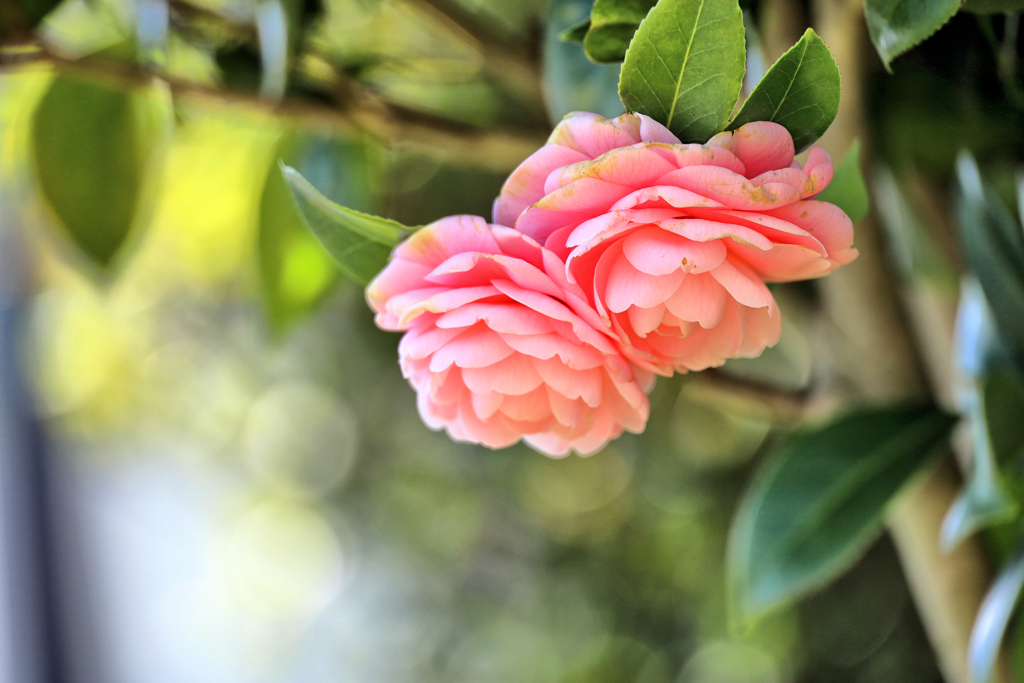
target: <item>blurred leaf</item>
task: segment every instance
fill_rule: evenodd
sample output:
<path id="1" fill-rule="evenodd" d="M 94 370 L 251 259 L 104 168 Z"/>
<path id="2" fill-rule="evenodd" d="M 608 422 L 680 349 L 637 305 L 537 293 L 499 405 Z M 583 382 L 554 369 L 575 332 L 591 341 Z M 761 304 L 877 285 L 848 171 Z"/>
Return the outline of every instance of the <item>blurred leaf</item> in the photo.
<path id="1" fill-rule="evenodd" d="M 591 21 L 589 17 L 582 20 L 562 31 L 558 35 L 559 39 L 564 42 L 578 43 L 582 44 L 591 25 Z"/>
<path id="2" fill-rule="evenodd" d="M 588 111 L 611 117 L 621 114 L 623 110 L 617 91 L 619 66 L 596 64 L 587 59 L 584 53 L 578 46 L 562 41 L 559 37 L 558 28 L 578 21 L 580 17 L 587 17 L 591 4 L 586 0 L 556 0 L 550 4 L 542 61 L 544 95 L 550 120 L 554 124 L 573 111 Z"/>
<path id="3" fill-rule="evenodd" d="M 941 536 L 943 546 L 948 550 L 953 548 L 965 538 L 982 528 L 1011 519 L 1016 515 L 1019 506 L 1007 496 L 1000 481 L 999 462 L 1019 454 L 1024 444 L 1024 423 L 1019 419 L 1024 410 L 1024 391 L 1012 375 L 1002 371 L 993 371 L 985 377 L 982 387 L 980 405 L 969 413 L 973 446 L 971 472 L 963 490 L 950 508 L 943 522 Z"/>
<path id="4" fill-rule="evenodd" d="M 34 159 L 40 190 L 76 246 L 90 259 L 101 266 L 108 266 L 122 247 L 133 228 L 143 220 L 145 178 L 159 141 L 166 132 L 168 107 L 157 89 L 133 92 L 59 73 L 35 110 L 33 132 Z"/>
<path id="5" fill-rule="evenodd" d="M 816 589 L 846 570 L 881 532 L 884 509 L 905 484 L 924 465 L 954 424 L 956 419 L 931 407 L 870 409 L 851 414 L 817 430 L 798 436 L 782 447 L 760 472 L 750 490 L 745 494 L 730 534 L 729 560 L 729 586 L 736 615 L 748 620 Z"/>
<path id="6" fill-rule="evenodd" d="M 968 666 L 972 680 L 978 683 L 988 683 L 992 678 L 1003 638 L 1024 584 L 1024 542 L 1020 542 L 1009 562 L 1003 567 L 981 605 L 972 630 L 968 651 Z"/>
<path id="7" fill-rule="evenodd" d="M 166 63 L 166 54 L 168 38 L 169 16 L 169 9 L 167 0 L 137 0 L 136 7 L 136 39 L 141 60 L 145 63 L 151 65 L 160 65 Z"/>
<path id="8" fill-rule="evenodd" d="M 705 0 L 695 3 L 685 0 L 661 0 L 650 12 L 639 28 L 623 63 L 619 86 L 620 97 L 627 111 L 643 113 L 665 125 L 685 143 L 694 142 L 702 143 L 725 128 L 738 97 L 744 72 L 745 49 L 742 13 L 736 0 Z"/>
<path id="9" fill-rule="evenodd" d="M 305 222 L 347 275 L 364 286 L 386 265 L 392 249 L 408 234 L 409 228 L 391 220 L 367 214 L 338 205 L 325 197 L 294 169 L 282 164 L 282 172 Z"/>
<path id="10" fill-rule="evenodd" d="M 870 208 L 870 197 L 860 167 L 860 140 L 855 140 L 840 162 L 835 167 L 833 179 L 825 189 L 814 198 L 837 205 L 850 217 L 851 221 L 856 222 L 865 216 Z"/>
<path id="11" fill-rule="evenodd" d="M 838 67 L 828 48 L 812 29 L 808 28 L 799 41 L 778 59 L 759 82 L 729 125 L 730 130 L 753 121 L 771 121 L 782 125 L 791 133 L 797 152 L 804 150 L 822 135 L 832 123 L 838 111 L 840 99 L 840 77 Z"/>
<path id="12" fill-rule="evenodd" d="M 1024 236 L 1015 220 L 997 196 L 983 184 L 975 160 L 965 151 L 958 157 L 957 170 L 960 191 L 958 209 L 961 238 L 969 265 L 981 284 L 1000 331 L 1018 354 L 1024 351 Z"/>
<path id="13" fill-rule="evenodd" d="M 1024 0 L 965 0 L 962 9 L 963 11 L 977 14 L 1000 14 L 1014 12 L 1018 12 L 1024 9 Z"/>
<path id="14" fill-rule="evenodd" d="M 890 65 L 893 59 L 916 46 L 934 33 L 952 17 L 960 8 L 960 0 L 865 0 L 865 15 L 871 39 L 886 69 L 891 72 Z"/>
<path id="15" fill-rule="evenodd" d="M 657 0 L 595 0 L 588 30 L 583 41 L 585 53 L 593 61 L 599 63 L 617 63 L 622 61 L 637 29 Z"/>
<path id="16" fill-rule="evenodd" d="M 260 203 L 259 251 L 262 293 L 268 318 L 275 333 L 280 334 L 317 307 L 338 281 L 334 260 L 307 227 L 275 162 L 269 169 Z M 298 167 L 306 178 L 311 178 L 332 200 L 361 209 L 374 209 L 379 176 L 367 142 L 302 134 L 288 136 L 282 143 L 277 156 L 287 163 Z"/>

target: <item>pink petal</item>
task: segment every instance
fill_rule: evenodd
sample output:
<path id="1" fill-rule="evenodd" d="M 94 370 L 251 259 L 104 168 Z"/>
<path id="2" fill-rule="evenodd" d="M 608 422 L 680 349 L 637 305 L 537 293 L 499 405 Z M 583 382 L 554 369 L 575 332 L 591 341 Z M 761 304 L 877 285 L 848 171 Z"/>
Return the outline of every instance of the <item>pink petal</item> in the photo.
<path id="1" fill-rule="evenodd" d="M 686 275 L 678 269 L 667 275 L 649 275 L 638 270 L 624 257 L 619 257 L 609 273 L 607 285 L 604 290 L 604 303 L 612 312 L 619 313 L 634 305 L 644 308 L 650 308 L 662 303 L 676 291 Z"/>
<path id="2" fill-rule="evenodd" d="M 712 166 L 694 166 L 682 168 L 667 174 L 658 180 L 658 184 L 675 185 L 701 195 L 734 209 L 755 210 L 766 210 L 783 206 L 801 199 L 800 193 L 789 185 L 770 182 L 760 186 L 754 186 L 751 181 L 739 174 L 724 168 Z"/>
<path id="3" fill-rule="evenodd" d="M 487 421 L 498 411 L 506 397 L 502 393 L 491 392 L 486 394 L 471 393 L 471 401 L 474 412 L 480 420 Z"/>
<path id="4" fill-rule="evenodd" d="M 555 418 L 559 423 L 568 427 L 574 427 L 578 425 L 582 417 L 584 406 L 584 402 L 579 399 L 570 399 L 552 388 L 551 386 L 547 386 L 546 389 L 550 408 Z"/>
<path id="5" fill-rule="evenodd" d="M 658 143 L 642 143 L 611 150 L 592 160 L 582 161 L 553 170 L 546 180 L 544 188 L 546 194 L 585 177 L 594 178 L 620 185 L 636 188 L 648 186 L 652 181 L 677 167 L 651 147 Z"/>
<path id="6" fill-rule="evenodd" d="M 462 328 L 444 329 L 432 326 L 421 329 L 413 329 L 402 336 L 398 349 L 400 357 L 414 359 L 423 359 L 439 349 L 450 340 L 462 332 Z"/>
<path id="7" fill-rule="evenodd" d="M 558 144 L 577 150 L 592 159 L 610 150 L 640 142 L 640 120 L 629 114 L 610 120 L 596 114 L 585 112 L 574 112 L 569 114 L 556 126 L 548 140 L 548 144 Z"/>
<path id="8" fill-rule="evenodd" d="M 492 281 L 496 279 L 510 279 L 521 286 L 556 297 L 561 297 L 561 291 L 546 273 L 523 260 L 500 254 L 463 253 L 454 256 L 438 266 L 428 277 L 429 281 L 452 286 L 467 286 L 471 283 L 481 281 Z M 466 274 L 474 275 L 467 279 Z"/>
<path id="9" fill-rule="evenodd" d="M 499 291 L 491 285 L 480 286 L 455 289 L 444 289 L 435 293 L 435 289 L 411 292 L 403 296 L 411 296 L 418 295 L 424 292 L 431 292 L 430 295 L 409 306 L 403 310 L 403 297 L 396 297 L 389 303 L 389 308 L 394 308 L 395 314 L 400 313 L 399 325 L 405 329 L 415 318 L 425 313 L 442 313 L 453 310 L 472 302 L 491 297 L 500 295 Z"/>
<path id="10" fill-rule="evenodd" d="M 532 360 L 520 354 L 514 354 L 502 360 L 485 368 L 464 368 L 461 373 L 466 386 L 474 393 L 486 393 L 495 391 L 508 395 L 519 395 L 527 393 L 541 385 L 543 381 L 540 374 L 536 371 Z"/>
<path id="11" fill-rule="evenodd" d="M 796 245 L 776 244 L 770 251 L 762 251 L 731 242 L 728 246 L 730 253 L 750 267 L 759 278 L 767 282 L 789 282 L 820 277 L 827 274 L 837 265 L 813 250 Z"/>
<path id="12" fill-rule="evenodd" d="M 520 396 L 510 396 L 505 398 L 501 407 L 501 412 L 511 419 L 519 421 L 538 422 L 552 417 L 552 413 L 548 399 L 548 387 L 541 386 L 531 392 Z"/>
<path id="13" fill-rule="evenodd" d="M 662 124 L 647 116 L 642 114 L 633 114 L 639 121 L 639 132 L 641 141 L 647 141 L 671 144 L 680 144 L 680 140 L 673 134 Z"/>
<path id="14" fill-rule="evenodd" d="M 641 337 L 646 337 L 648 333 L 658 328 L 662 323 L 666 309 L 665 304 L 661 304 L 651 308 L 643 308 L 635 306 L 631 306 L 627 312 L 629 320 L 634 332 Z"/>
<path id="15" fill-rule="evenodd" d="M 772 248 L 772 242 L 757 231 L 736 224 L 700 218 L 688 218 L 660 221 L 661 228 L 691 240 L 699 242 L 705 242 L 727 238 L 742 244 L 746 244 L 759 249 L 767 250 Z M 711 211 L 707 215 L 714 215 Z"/>
<path id="16" fill-rule="evenodd" d="M 454 338 L 432 355 L 429 368 L 433 372 L 439 372 L 454 364 L 462 368 L 480 368 L 489 366 L 508 357 L 514 353 L 513 349 L 503 341 L 502 336 L 483 326 L 477 326 Z"/>
<path id="17" fill-rule="evenodd" d="M 479 216 L 457 215 L 443 218 L 420 229 L 395 248 L 393 259 L 402 259 L 435 267 L 455 254 L 466 252 L 499 253 L 498 247 L 485 220 Z"/>
<path id="18" fill-rule="evenodd" d="M 698 242 L 687 239 L 657 227 L 647 227 L 632 233 L 624 239 L 623 246 L 624 255 L 637 270 L 652 275 L 666 275 L 678 270 L 687 273 L 702 273 L 717 267 L 725 258 L 727 250 L 722 241 Z"/>
<path id="19" fill-rule="evenodd" d="M 673 207 L 677 208 L 700 207 L 714 208 L 723 207 L 724 204 L 704 196 L 698 192 L 667 184 L 663 184 L 636 190 L 623 197 L 610 207 L 612 211 L 624 210 L 642 206 L 657 206 L 667 208 Z"/>
<path id="20" fill-rule="evenodd" d="M 812 200 L 805 200 L 771 211 L 770 215 L 782 219 L 798 226 L 812 235 L 824 246 L 829 258 L 841 264 L 850 263 L 857 255 L 857 251 L 852 246 L 854 236 L 852 222 L 841 209 L 829 203 Z"/>
<path id="21" fill-rule="evenodd" d="M 767 307 L 770 313 L 774 313 L 776 309 L 775 301 L 767 287 L 748 266 L 739 260 L 728 259 L 710 273 L 729 293 L 740 304 L 754 308 Z"/>
<path id="22" fill-rule="evenodd" d="M 699 323 L 704 328 L 715 327 L 722 320 L 728 295 L 727 291 L 709 273 L 698 275 L 688 275 L 678 290 L 666 303 L 667 310 L 681 320 Z"/>
<path id="23" fill-rule="evenodd" d="M 795 150 L 792 138 L 786 128 L 774 122 L 759 121 L 745 124 L 733 132 L 727 146 L 742 162 L 746 168 L 746 177 L 753 178 L 771 170 L 787 168 L 793 161 Z"/>
<path id="24" fill-rule="evenodd" d="M 517 334 L 538 334 L 552 331 L 552 326 L 548 318 L 517 303 L 511 304 L 472 303 L 445 313 L 434 324 L 441 328 L 455 328 L 468 327 L 482 320 L 493 330 L 497 332 Z"/>
<path id="25" fill-rule="evenodd" d="M 547 195 L 532 206 L 527 208 L 517 220 L 515 228 L 542 243 L 551 232 L 567 225 L 576 223 L 604 212 L 619 199 L 633 191 L 631 188 L 614 184 L 600 179 L 585 177 L 567 185 Z"/>
<path id="26" fill-rule="evenodd" d="M 585 403 L 590 406 L 600 405 L 601 397 L 601 381 L 602 371 L 597 368 L 585 370 L 573 370 L 557 359 L 534 359 L 533 364 L 545 383 L 555 391 L 570 399 L 582 398 Z"/>
<path id="27" fill-rule="evenodd" d="M 525 160 L 509 177 L 504 184 L 493 208 L 493 219 L 495 223 L 511 227 L 524 209 L 540 200 L 544 195 L 544 182 L 553 169 L 590 158 L 581 152 L 558 144 L 547 144 Z"/>

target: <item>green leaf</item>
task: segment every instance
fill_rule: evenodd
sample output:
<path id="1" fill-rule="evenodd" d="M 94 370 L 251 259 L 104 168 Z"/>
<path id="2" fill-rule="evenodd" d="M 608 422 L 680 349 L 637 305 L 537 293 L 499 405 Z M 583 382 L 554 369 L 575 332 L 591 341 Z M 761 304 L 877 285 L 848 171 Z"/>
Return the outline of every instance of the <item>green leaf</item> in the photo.
<path id="1" fill-rule="evenodd" d="M 1024 542 L 1020 542 L 1011 559 L 998 575 L 980 607 L 971 635 L 968 648 L 968 666 L 971 679 L 978 683 L 986 683 L 992 679 L 1001 644 L 1024 585 Z"/>
<path id="2" fill-rule="evenodd" d="M 279 336 L 319 306 L 339 280 L 335 261 L 307 227 L 278 166 L 275 162 L 270 166 L 261 196 L 259 230 L 259 258 L 263 301 L 272 330 Z M 371 142 L 305 134 L 290 134 L 279 145 L 277 157 L 297 167 L 333 200 L 358 209 L 375 209 L 381 170 Z"/>
<path id="3" fill-rule="evenodd" d="M 336 261 L 344 273 L 365 287 L 387 263 L 392 249 L 407 235 L 410 229 L 395 221 L 364 213 L 338 205 L 325 197 L 294 169 L 281 164 L 283 176 L 289 186 L 303 219 L 327 251 Z"/>
<path id="4" fill-rule="evenodd" d="M 1024 426 L 1019 418 L 1024 410 L 1024 390 L 1012 374 L 1006 371 L 995 370 L 985 377 L 976 409 L 968 412 L 973 446 L 971 471 L 963 490 L 950 508 L 943 522 L 941 538 L 944 547 L 949 551 L 971 534 L 988 526 L 1013 519 L 1018 511 L 1018 505 L 1007 496 L 1001 481 L 999 465 L 1019 455 L 1024 444 Z"/>
<path id="5" fill-rule="evenodd" d="M 590 6 L 589 0 L 555 0 L 550 4 L 544 48 L 542 52 L 542 86 L 550 120 L 554 124 L 573 111 L 590 111 L 609 117 L 617 116 L 624 111 L 616 90 L 620 67 L 614 65 L 596 64 L 590 61 L 579 47 L 559 40 L 557 27 L 567 25 L 589 14 Z"/>
<path id="6" fill-rule="evenodd" d="M 559 40 L 565 42 L 578 43 L 582 44 L 590 27 L 590 18 L 588 17 L 576 23 L 558 34 Z"/>
<path id="7" fill-rule="evenodd" d="M 753 121 L 771 121 L 784 126 L 791 133 L 797 152 L 802 151 L 819 138 L 831 124 L 838 112 L 840 97 L 840 76 L 837 64 L 828 48 L 812 29 L 808 28 L 799 41 L 778 59 L 759 82 L 729 125 L 730 130 Z"/>
<path id="8" fill-rule="evenodd" d="M 617 63 L 623 60 L 634 34 L 657 0 L 595 0 L 588 30 L 583 43 L 586 54 L 595 63 Z"/>
<path id="9" fill-rule="evenodd" d="M 850 567 L 881 531 L 885 508 L 911 477 L 920 470 L 955 423 L 955 418 L 932 408 L 905 408 L 867 409 L 797 437 L 778 450 L 757 475 L 751 489 L 745 494 L 730 533 L 728 580 L 736 616 L 749 620 L 822 586 Z"/>
<path id="10" fill-rule="evenodd" d="M 958 213 L 961 238 L 968 263 L 981 285 L 996 321 L 1000 334 L 1019 355 L 1024 351 L 1024 237 L 1018 224 L 1002 202 L 991 189 L 983 185 L 977 165 L 969 154 L 965 152 L 958 157 L 957 170 L 959 189 Z"/>
<path id="11" fill-rule="evenodd" d="M 870 37 L 886 69 L 891 72 L 890 65 L 893 59 L 918 45 L 944 25 L 960 8 L 960 0 L 865 0 L 865 14 Z"/>
<path id="12" fill-rule="evenodd" d="M 860 140 L 855 140 L 840 162 L 835 167 L 833 179 L 825 189 L 814 198 L 837 205 L 855 222 L 864 217 L 870 209 L 870 201 L 868 191 L 860 167 Z"/>
<path id="13" fill-rule="evenodd" d="M 36 175 L 43 196 L 71 240 L 91 261 L 103 267 L 109 266 L 133 230 L 148 218 L 143 209 L 153 204 L 147 201 L 147 177 L 158 158 L 161 138 L 165 138 L 169 127 L 169 104 L 157 88 L 135 92 L 58 73 L 34 113 L 32 138 Z"/>
<path id="14" fill-rule="evenodd" d="M 703 142 L 724 129 L 737 101 L 745 68 L 745 46 L 742 13 L 736 0 L 661 0 L 650 12 L 637 31 L 625 56 L 619 84 L 619 95 L 627 111 L 645 114 L 665 125 L 684 142 Z"/>

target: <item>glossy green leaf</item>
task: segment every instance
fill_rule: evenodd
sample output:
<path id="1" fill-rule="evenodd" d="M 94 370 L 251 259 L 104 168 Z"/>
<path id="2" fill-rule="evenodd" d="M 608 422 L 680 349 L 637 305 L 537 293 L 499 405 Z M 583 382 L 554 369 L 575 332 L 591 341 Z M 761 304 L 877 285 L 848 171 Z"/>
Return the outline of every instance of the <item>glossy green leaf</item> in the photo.
<path id="1" fill-rule="evenodd" d="M 803 150 L 819 138 L 831 124 L 838 112 L 840 97 L 840 76 L 837 64 L 828 48 L 810 27 L 797 43 L 778 59 L 759 82 L 729 125 L 730 130 L 753 121 L 771 121 L 784 126 L 791 134 L 797 151 Z"/>
<path id="2" fill-rule="evenodd" d="M 918 45 L 944 25 L 960 8 L 960 0 L 865 0 L 865 16 L 870 37 L 887 70 L 891 70 L 890 65 L 893 59 Z"/>
<path id="3" fill-rule="evenodd" d="M 650 12 L 637 31 L 627 52 L 622 68 L 619 86 L 619 95 L 627 111 L 645 114 L 664 124 L 685 143 L 703 142 L 724 129 L 737 101 L 745 68 L 745 46 L 742 13 L 736 0 L 661 0 Z"/>
<path id="4" fill-rule="evenodd" d="M 340 206 L 325 197 L 294 169 L 282 164 L 282 172 L 305 222 L 346 275 L 363 285 L 368 284 L 379 271 L 386 265 L 392 249 L 407 235 L 410 229 L 394 221 Z"/>
<path id="5" fill-rule="evenodd" d="M 542 83 L 545 100 L 551 122 L 555 124 L 571 111 L 589 111 L 611 118 L 620 114 L 624 111 L 617 92 L 619 69 L 617 65 L 596 64 L 587 59 L 581 47 L 559 40 L 558 29 L 589 15 L 590 3 L 586 0 L 553 0 L 550 5 L 544 48 L 542 52 Z"/>
<path id="6" fill-rule="evenodd" d="M 135 92 L 58 73 L 34 113 L 32 141 L 36 173 L 40 191 L 66 233 L 83 254 L 100 266 L 109 266 L 134 229 L 145 221 L 145 192 L 151 163 L 156 161 L 160 143 L 168 129 L 168 104 L 156 89 Z"/>
<path id="7" fill-rule="evenodd" d="M 972 681 L 979 683 L 987 683 L 992 680 L 1002 641 L 1024 585 L 1024 542 L 1020 542 L 1010 560 L 1000 572 L 981 605 L 972 630 L 968 648 L 968 666 Z"/>
<path id="8" fill-rule="evenodd" d="M 559 39 L 564 42 L 578 43 L 582 44 L 590 27 L 590 18 L 586 17 L 558 34 Z"/>
<path id="9" fill-rule="evenodd" d="M 837 205 L 855 222 L 864 217 L 870 209 L 870 197 L 860 168 L 860 141 L 856 140 L 835 168 L 833 179 L 825 189 L 814 198 Z"/>
<path id="10" fill-rule="evenodd" d="M 730 534 L 728 580 L 736 616 L 749 620 L 822 586 L 850 567 L 881 531 L 884 512 L 891 501 L 909 479 L 925 465 L 954 424 L 956 418 L 928 407 L 863 410 L 821 428 L 796 437 L 780 448 L 759 472 L 751 489 L 745 494 Z"/>
<path id="11" fill-rule="evenodd" d="M 586 54 L 595 63 L 617 63 L 623 60 L 634 34 L 657 0 L 595 0 L 588 30 L 583 43 Z"/>
<path id="12" fill-rule="evenodd" d="M 261 197 L 259 231 L 259 258 L 263 299 L 268 318 L 275 333 L 280 334 L 316 309 L 339 280 L 335 262 L 306 225 L 276 162 L 269 169 Z M 288 135 L 280 146 L 277 157 L 296 167 L 332 200 L 353 208 L 372 210 L 376 208 L 377 187 L 380 183 L 380 166 L 369 142 L 306 134 Z"/>
<path id="13" fill-rule="evenodd" d="M 996 321 L 1000 334 L 1017 353 L 1024 351 L 1024 235 L 1016 221 L 999 198 L 991 189 L 984 186 L 977 166 L 970 154 L 962 153 L 957 162 L 957 173 L 960 191 L 958 204 L 959 224 L 964 251 L 971 269 L 981 285 Z"/>

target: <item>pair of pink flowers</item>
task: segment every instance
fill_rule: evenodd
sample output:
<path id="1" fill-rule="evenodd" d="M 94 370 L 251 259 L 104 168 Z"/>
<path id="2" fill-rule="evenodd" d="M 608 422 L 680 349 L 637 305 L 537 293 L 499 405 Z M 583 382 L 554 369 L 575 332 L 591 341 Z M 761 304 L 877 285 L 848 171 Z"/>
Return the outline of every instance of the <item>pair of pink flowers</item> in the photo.
<path id="1" fill-rule="evenodd" d="M 780 314 L 766 283 L 819 277 L 856 258 L 851 220 L 836 206 L 810 199 L 830 182 L 834 170 L 826 151 L 812 147 L 803 166 L 795 161 L 791 135 L 779 124 L 758 121 L 716 136 L 703 145 L 683 144 L 663 126 L 642 114 L 626 114 L 611 121 L 590 113 L 574 113 L 558 125 L 547 143 L 511 174 L 494 205 L 494 225 L 474 216 L 452 216 L 428 225 L 396 248 L 391 261 L 366 291 L 380 328 L 406 332 L 399 346 L 401 370 L 417 391 L 420 414 L 432 429 L 445 428 L 452 438 L 498 448 L 523 440 L 547 455 L 590 454 L 624 431 L 642 432 L 649 413 L 647 395 L 655 376 L 719 366 L 729 357 L 755 357 L 781 336 Z"/>

